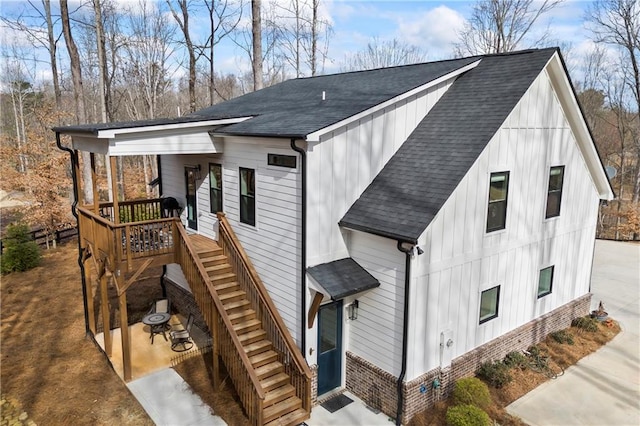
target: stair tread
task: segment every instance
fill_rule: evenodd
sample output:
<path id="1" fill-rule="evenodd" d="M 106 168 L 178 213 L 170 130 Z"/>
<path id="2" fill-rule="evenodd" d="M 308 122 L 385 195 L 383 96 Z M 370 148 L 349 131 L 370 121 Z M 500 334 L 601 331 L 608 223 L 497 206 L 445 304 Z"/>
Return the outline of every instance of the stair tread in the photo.
<path id="1" fill-rule="evenodd" d="M 255 355 L 250 356 L 249 359 L 252 364 L 254 368 L 258 368 L 259 364 L 261 364 L 265 362 L 271 362 L 267 360 L 269 360 L 273 358 L 275 360 L 278 356 L 276 352 L 272 350 L 267 350 L 267 351 L 259 353 Z"/>
<path id="2" fill-rule="evenodd" d="M 256 312 L 251 308 L 250 308 L 239 311 L 228 314 L 229 319 L 233 324 L 233 322 L 238 320 L 242 321 L 243 319 L 247 320 L 252 318 L 256 316 Z"/>
<path id="3" fill-rule="evenodd" d="M 232 309 L 248 305 L 251 303 L 248 300 L 244 299 L 240 300 L 235 300 L 233 301 L 223 302 L 224 309 L 228 311 Z"/>
<path id="4" fill-rule="evenodd" d="M 259 380 L 260 383 L 263 388 L 264 389 L 279 383 L 287 381 L 288 383 L 289 377 L 286 373 L 282 372 L 272 376 Z"/>
<path id="5" fill-rule="evenodd" d="M 239 334 L 238 336 L 241 341 L 244 339 L 259 336 L 265 335 L 266 337 L 266 333 L 265 331 L 261 329 L 256 329 L 258 330 L 254 330 L 247 332 Z"/>
<path id="6" fill-rule="evenodd" d="M 275 419 L 270 422 L 265 423 L 265 426 L 276 426 L 297 425 L 310 418 L 310 416 L 308 412 L 302 408 L 298 408 L 297 410 L 291 412 L 284 416 Z"/>
<path id="7" fill-rule="evenodd" d="M 263 413 L 263 417 L 267 423 L 268 422 L 277 418 L 281 418 L 285 415 L 290 413 L 302 407 L 302 401 L 296 396 L 292 396 L 290 397 L 270 406 L 265 408 Z"/>
<path id="8" fill-rule="evenodd" d="M 211 281 L 218 280 L 224 278 L 236 277 L 236 274 L 232 272 L 227 272 L 229 273 L 225 273 L 214 276 L 216 277 L 210 278 L 213 280 Z"/>
<path id="9" fill-rule="evenodd" d="M 295 392 L 295 388 L 289 383 L 282 386 L 271 390 L 265 393 L 265 401 L 264 399 L 266 405 L 270 405 L 271 401 L 275 400 L 282 397 L 291 394 L 292 396 Z"/>
<path id="10" fill-rule="evenodd" d="M 204 267 L 207 272 L 211 272 L 228 269 L 231 270 L 231 266 L 227 263 L 219 263 L 221 264 L 216 264 Z"/>
<path id="11" fill-rule="evenodd" d="M 226 282 L 214 284 L 214 287 L 219 294 L 223 293 L 230 290 L 231 289 L 236 288 L 234 287 L 240 288 L 238 282 L 236 281 L 229 281 L 227 282 Z"/>
<path id="12" fill-rule="evenodd" d="M 262 324 L 261 323 L 261 321 L 255 318 L 251 319 L 249 319 L 241 322 L 235 323 L 233 326 L 234 330 L 236 330 Z"/>
<path id="13" fill-rule="evenodd" d="M 241 296 L 246 295 L 246 294 L 247 293 L 242 290 L 233 290 L 220 294 L 219 296 L 221 300 L 224 300 L 233 297 Z"/>
<path id="14" fill-rule="evenodd" d="M 257 376 L 260 377 L 262 376 L 267 377 L 267 374 L 274 371 L 281 370 L 283 366 L 283 364 L 278 361 L 274 361 L 270 363 L 269 363 L 257 368 L 254 370 Z"/>
<path id="15" fill-rule="evenodd" d="M 209 255 L 211 254 L 207 254 L 205 255 L 199 255 L 199 257 L 202 263 L 212 261 L 220 261 L 228 259 L 225 255 L 221 254 L 217 254 Z"/>

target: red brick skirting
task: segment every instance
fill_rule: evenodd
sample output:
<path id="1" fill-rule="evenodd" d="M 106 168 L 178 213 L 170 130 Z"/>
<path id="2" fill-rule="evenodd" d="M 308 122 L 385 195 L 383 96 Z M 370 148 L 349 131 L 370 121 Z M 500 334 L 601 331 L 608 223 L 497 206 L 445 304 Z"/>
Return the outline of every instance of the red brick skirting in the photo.
<path id="1" fill-rule="evenodd" d="M 446 398 L 453 388 L 454 382 L 463 377 L 472 376 L 483 362 L 503 359 L 508 352 L 525 349 L 544 340 L 548 334 L 569 327 L 573 319 L 589 314 L 591 294 L 587 294 L 547 314 L 454 359 L 451 366 L 445 369 L 436 368 L 409 382 L 403 383 L 403 404 L 402 423 L 407 424 L 414 415 L 434 405 L 436 401 Z M 351 352 L 346 353 L 346 388 L 361 399 L 371 407 L 380 410 L 391 417 L 396 418 L 397 402 L 397 378 Z"/>

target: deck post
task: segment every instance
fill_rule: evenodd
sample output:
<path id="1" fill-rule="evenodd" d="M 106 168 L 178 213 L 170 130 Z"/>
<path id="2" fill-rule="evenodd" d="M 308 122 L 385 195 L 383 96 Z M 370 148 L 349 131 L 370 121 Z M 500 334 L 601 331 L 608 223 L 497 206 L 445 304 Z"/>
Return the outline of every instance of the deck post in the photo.
<path id="1" fill-rule="evenodd" d="M 117 166 L 116 157 L 112 156 L 109 159 L 111 166 L 112 173 L 111 174 L 111 183 L 113 194 L 114 224 L 120 224 L 119 206 L 117 186 Z M 133 218 L 129 219 L 133 221 Z"/>
<path id="2" fill-rule="evenodd" d="M 211 312 L 212 320 L 211 324 L 212 324 L 211 330 L 212 334 L 213 358 L 213 387 L 214 393 L 218 391 L 220 387 L 220 380 L 219 357 L 219 347 L 218 314 L 215 306 L 212 306 Z"/>
<path id="3" fill-rule="evenodd" d="M 112 353 L 112 337 L 110 331 L 110 318 L 107 282 L 108 279 L 105 273 L 100 278 L 101 305 L 102 309 L 103 330 L 104 338 L 105 351 L 108 357 L 111 357 Z"/>
<path id="4" fill-rule="evenodd" d="M 84 283 L 86 292 L 87 310 L 89 328 L 95 337 L 96 331 L 96 327 L 94 307 L 93 294 L 90 265 L 86 265 L 87 259 L 83 260 L 85 278 Z M 84 250 L 87 250 L 86 246 Z"/>
<path id="5" fill-rule="evenodd" d="M 131 356 L 130 337 L 128 325 L 127 307 L 126 300 L 126 291 L 123 291 L 119 296 L 119 303 L 120 321 L 121 335 L 122 349 L 123 365 L 124 379 L 126 383 L 132 379 L 131 365 Z M 121 277 L 114 276 L 114 279 L 120 281 Z M 120 283 L 116 286 L 119 288 L 121 287 Z"/>
<path id="6" fill-rule="evenodd" d="M 92 151 L 90 154 L 91 177 L 92 183 L 91 181 L 93 197 L 94 198 L 93 203 L 93 209 L 95 214 L 98 215 L 99 213 L 99 198 L 97 181 L 96 164 L 95 159 L 95 155 Z"/>

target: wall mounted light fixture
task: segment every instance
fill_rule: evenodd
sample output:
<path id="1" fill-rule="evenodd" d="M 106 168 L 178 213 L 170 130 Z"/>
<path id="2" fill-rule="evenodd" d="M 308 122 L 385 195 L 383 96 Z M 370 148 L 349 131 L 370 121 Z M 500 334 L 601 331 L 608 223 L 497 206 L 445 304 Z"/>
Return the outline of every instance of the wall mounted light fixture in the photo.
<path id="1" fill-rule="evenodd" d="M 199 180 L 202 179 L 201 172 L 202 168 L 200 164 L 196 164 L 198 165 L 186 165 L 185 167 L 192 170 L 189 171 L 192 171 L 195 180 Z"/>
<path id="2" fill-rule="evenodd" d="M 359 304 L 358 300 L 354 300 L 348 307 L 348 318 L 351 320 L 356 320 L 358 317 L 358 312 Z"/>

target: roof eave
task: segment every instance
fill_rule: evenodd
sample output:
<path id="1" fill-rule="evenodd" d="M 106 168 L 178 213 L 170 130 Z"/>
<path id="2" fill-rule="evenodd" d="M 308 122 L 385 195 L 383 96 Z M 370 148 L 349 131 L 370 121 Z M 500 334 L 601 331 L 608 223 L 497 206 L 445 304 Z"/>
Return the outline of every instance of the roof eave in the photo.
<path id="1" fill-rule="evenodd" d="M 358 224 L 350 223 L 346 221 L 342 220 L 337 224 L 342 227 L 347 229 L 359 231 L 382 237 L 398 241 L 398 242 L 411 244 L 414 245 L 418 243 L 418 237 L 404 235 L 396 233 L 385 231 L 380 229 Z M 429 225 L 425 225 L 425 229 Z"/>

